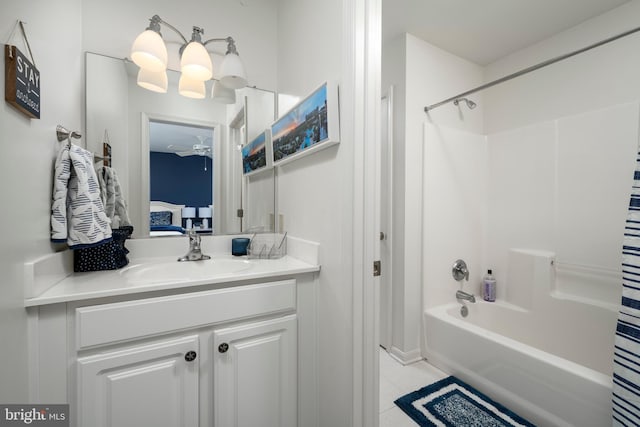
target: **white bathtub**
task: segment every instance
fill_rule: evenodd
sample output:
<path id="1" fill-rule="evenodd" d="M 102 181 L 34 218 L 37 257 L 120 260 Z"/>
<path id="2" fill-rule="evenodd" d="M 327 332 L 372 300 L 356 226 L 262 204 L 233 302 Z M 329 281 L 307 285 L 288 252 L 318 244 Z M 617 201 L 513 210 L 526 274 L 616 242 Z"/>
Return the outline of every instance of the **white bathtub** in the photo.
<path id="1" fill-rule="evenodd" d="M 425 356 L 429 362 L 449 373 L 455 375 L 489 395 L 539 426 L 558 426 L 599 427 L 611 425 L 611 362 L 606 360 L 606 356 L 612 349 L 601 349 L 602 351 L 586 351 L 590 340 L 600 338 L 591 335 L 607 333 L 612 320 L 595 332 L 591 327 L 579 327 L 579 322 L 570 318 L 556 329 L 569 331 L 570 336 L 560 334 L 554 338 L 543 339 L 527 329 L 535 328 L 535 323 L 527 320 L 533 318 L 528 311 L 500 301 L 493 303 L 479 301 L 475 304 L 468 304 L 470 314 L 464 319 L 460 314 L 460 304 L 455 303 L 425 310 Z M 554 354 L 505 336 L 511 333 L 520 336 L 527 336 L 531 342 L 541 341 L 551 343 Z M 588 353 L 600 353 L 605 355 L 593 357 Z M 500 334 L 489 329 L 502 329 Z M 570 361 L 568 357 L 579 360 Z"/>

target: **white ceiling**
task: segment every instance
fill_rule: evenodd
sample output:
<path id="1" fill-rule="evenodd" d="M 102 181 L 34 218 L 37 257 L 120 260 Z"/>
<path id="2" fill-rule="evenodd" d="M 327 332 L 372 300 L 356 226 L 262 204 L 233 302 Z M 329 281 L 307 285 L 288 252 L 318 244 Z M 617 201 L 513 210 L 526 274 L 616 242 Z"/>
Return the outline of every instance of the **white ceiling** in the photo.
<path id="1" fill-rule="evenodd" d="M 149 127 L 150 150 L 157 152 L 166 152 L 170 153 L 178 151 L 186 151 L 192 148 L 194 144 L 201 144 L 199 137 L 203 138 L 202 145 L 212 146 L 213 133 L 213 129 L 209 128 L 178 124 L 152 121 Z M 175 148 L 168 148 L 171 144 Z"/>
<path id="2" fill-rule="evenodd" d="M 461 57 L 480 65 L 487 65 L 502 57 L 538 42 L 632 0 L 382 0 L 383 18 L 382 30 L 385 41 L 405 32 L 410 33 L 432 44 Z"/>

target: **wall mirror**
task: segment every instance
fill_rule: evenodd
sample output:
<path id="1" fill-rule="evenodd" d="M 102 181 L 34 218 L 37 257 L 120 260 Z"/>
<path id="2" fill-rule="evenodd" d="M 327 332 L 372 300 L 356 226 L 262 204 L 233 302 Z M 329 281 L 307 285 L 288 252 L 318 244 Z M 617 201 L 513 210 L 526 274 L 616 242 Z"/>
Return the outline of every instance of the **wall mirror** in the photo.
<path id="1" fill-rule="evenodd" d="M 275 181 L 273 169 L 250 176 L 243 176 L 241 147 L 264 131 L 275 118 L 276 94 L 270 91 L 249 87 L 236 91 L 236 104 L 220 104 L 209 97 L 199 100 L 182 97 L 177 91 L 178 73 L 169 71 L 169 90 L 164 95 L 140 88 L 136 83 L 137 67 L 128 60 L 87 52 L 85 57 L 86 109 L 86 148 L 95 153 L 102 153 L 102 143 L 107 139 L 111 146 L 111 165 L 117 173 L 127 203 L 135 237 L 149 237 L 152 223 L 166 225 L 167 218 L 150 212 L 172 212 L 171 227 L 163 227 L 152 235 L 180 235 L 179 229 L 191 224 L 204 233 L 223 234 L 265 232 L 274 231 L 275 205 Z"/>

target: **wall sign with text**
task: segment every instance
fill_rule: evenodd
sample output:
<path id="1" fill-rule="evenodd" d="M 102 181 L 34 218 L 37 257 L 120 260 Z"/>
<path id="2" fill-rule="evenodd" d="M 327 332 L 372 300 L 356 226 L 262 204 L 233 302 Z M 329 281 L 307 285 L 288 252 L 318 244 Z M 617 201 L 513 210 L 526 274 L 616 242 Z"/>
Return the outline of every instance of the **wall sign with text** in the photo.
<path id="1" fill-rule="evenodd" d="M 39 119 L 41 102 L 40 95 L 40 73 L 31 61 L 15 46 L 9 45 L 5 45 L 5 100 L 14 107 L 31 118 Z"/>

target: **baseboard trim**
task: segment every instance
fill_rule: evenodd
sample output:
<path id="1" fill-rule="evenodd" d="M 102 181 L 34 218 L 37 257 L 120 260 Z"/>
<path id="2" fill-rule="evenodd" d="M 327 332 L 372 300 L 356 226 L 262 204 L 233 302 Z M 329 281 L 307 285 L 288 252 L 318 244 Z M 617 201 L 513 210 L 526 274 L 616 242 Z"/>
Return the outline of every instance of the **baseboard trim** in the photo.
<path id="1" fill-rule="evenodd" d="M 423 358 L 420 349 L 415 349 L 408 352 L 404 352 L 393 346 L 391 346 L 391 350 L 389 352 L 390 356 L 396 360 L 401 364 L 406 365 L 417 362 L 423 360 Z"/>

